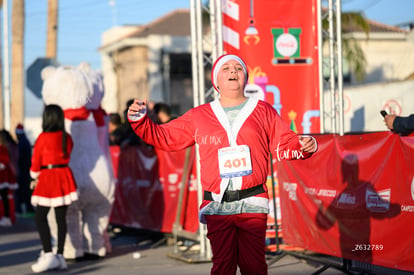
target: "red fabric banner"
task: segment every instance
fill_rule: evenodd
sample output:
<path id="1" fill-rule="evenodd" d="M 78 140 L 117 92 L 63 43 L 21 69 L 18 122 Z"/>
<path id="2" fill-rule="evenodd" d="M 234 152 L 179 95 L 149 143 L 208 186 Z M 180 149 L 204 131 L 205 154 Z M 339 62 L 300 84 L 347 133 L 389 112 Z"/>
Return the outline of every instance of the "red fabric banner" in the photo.
<path id="1" fill-rule="evenodd" d="M 229 0 L 223 2 L 222 12 L 223 16 L 223 39 L 225 52 L 241 56 L 248 65 L 249 79 L 245 92 L 246 96 L 253 96 L 266 101 L 273 105 L 285 121 L 290 123 L 292 129 L 300 133 L 320 133 L 319 72 L 318 41 L 319 32 L 318 27 L 318 19 L 317 0 L 280 0 L 276 1 L 270 0 L 251 1 L 245 0 Z"/>
<path id="2" fill-rule="evenodd" d="M 277 156 L 273 156 L 275 169 L 272 178 L 270 174 L 267 183 L 270 191 L 271 184 L 275 184 L 278 225 L 283 225 L 283 244 L 342 258 L 403 270 L 414 271 L 414 239 L 410 233 L 413 226 L 414 200 L 414 137 L 403 137 L 387 132 L 356 135 L 315 135 L 319 145 L 318 152 L 306 160 L 278 161 Z M 155 150 L 147 145 L 125 147 L 119 150 L 118 178 L 113 209 L 110 219 L 110 223 L 131 227 L 166 232 L 172 232 L 178 205 L 178 198 L 185 160 L 186 150 L 174 153 Z M 192 149 L 189 160 L 189 174 L 185 187 L 180 223 L 186 231 L 196 232 L 199 226 L 196 177 L 194 152 Z M 269 228 L 267 238 L 271 242 L 275 232 L 274 228 L 273 201 L 270 200 Z"/>
<path id="3" fill-rule="evenodd" d="M 185 162 L 186 151 L 173 152 L 169 152 L 153 149 L 153 147 L 144 144 L 139 146 L 128 146 L 119 150 L 119 156 L 118 163 L 113 166 L 117 168 L 118 179 L 116 185 L 115 198 L 110 218 L 110 223 L 135 228 L 151 230 L 163 232 L 172 232 L 172 228 L 175 221 L 178 204 L 178 198 L 181 185 L 184 164 Z M 188 178 L 185 182 L 185 191 L 181 207 L 182 211 L 180 223 L 183 227 L 183 229 L 192 232 L 196 232 L 199 224 L 198 217 L 197 187 L 194 166 L 194 151 L 192 148 L 188 163 Z M 112 149 L 112 153 L 118 153 L 118 150 Z"/>
<path id="4" fill-rule="evenodd" d="M 167 152 L 145 145 L 129 146 L 121 148 L 117 146 L 111 146 L 110 150 L 114 169 L 114 174 L 118 176 L 113 207 L 110 218 L 110 223 L 134 228 L 152 230 L 167 233 L 172 232 L 173 225 L 176 220 L 177 207 L 181 207 L 180 223 L 185 231 L 196 232 L 199 227 L 197 189 L 195 154 L 194 149 L 190 148 L 187 177 L 184 195 L 180 206 L 178 201 L 186 155 L 186 150 L 175 152 Z M 277 225 L 281 225 L 279 190 L 275 173 L 272 180 L 271 174 L 268 177 L 267 184 L 270 196 L 272 196 L 272 184 L 275 184 Z M 267 239 L 275 239 L 275 214 L 272 199 L 269 203 L 270 212 L 268 218 L 268 224 Z M 278 237 L 283 237 L 280 229 Z M 269 240 L 269 244 L 273 244 L 275 240 Z M 268 250 L 274 250 L 272 245 Z"/>
<path id="5" fill-rule="evenodd" d="M 277 164 L 280 192 L 284 242 L 295 246 L 329 255 L 392 268 L 414 271 L 414 239 L 411 234 L 414 223 L 414 137 L 403 137 L 387 132 L 380 132 L 357 135 L 325 135 L 315 136 L 318 141 L 319 149 L 310 159 L 299 161 L 282 161 Z"/>

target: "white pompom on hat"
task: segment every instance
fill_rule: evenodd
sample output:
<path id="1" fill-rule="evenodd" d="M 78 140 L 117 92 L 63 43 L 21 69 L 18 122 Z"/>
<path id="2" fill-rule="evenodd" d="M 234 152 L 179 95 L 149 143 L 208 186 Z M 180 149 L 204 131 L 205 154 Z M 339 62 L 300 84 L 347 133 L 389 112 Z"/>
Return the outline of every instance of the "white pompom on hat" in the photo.
<path id="1" fill-rule="evenodd" d="M 217 86 L 216 87 L 218 73 L 223 64 L 224 64 L 230 60 L 235 60 L 241 64 L 242 65 L 245 77 L 245 84 L 247 84 L 248 78 L 248 71 L 245 62 L 238 56 L 230 54 L 225 54 L 221 56 L 215 61 L 215 62 L 213 66 L 211 74 L 211 78 L 213 86 L 217 92 L 220 92 Z"/>

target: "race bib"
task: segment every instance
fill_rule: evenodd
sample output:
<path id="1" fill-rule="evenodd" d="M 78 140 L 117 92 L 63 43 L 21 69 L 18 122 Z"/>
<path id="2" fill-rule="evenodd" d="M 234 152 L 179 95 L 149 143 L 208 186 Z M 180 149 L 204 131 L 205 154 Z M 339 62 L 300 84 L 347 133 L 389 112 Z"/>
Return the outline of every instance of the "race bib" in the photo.
<path id="1" fill-rule="evenodd" d="M 235 146 L 218 149 L 218 154 L 219 166 L 220 174 L 221 178 L 229 178 L 250 175 L 252 172 L 252 167 L 251 163 L 250 150 L 247 145 L 242 145 L 238 146 Z"/>

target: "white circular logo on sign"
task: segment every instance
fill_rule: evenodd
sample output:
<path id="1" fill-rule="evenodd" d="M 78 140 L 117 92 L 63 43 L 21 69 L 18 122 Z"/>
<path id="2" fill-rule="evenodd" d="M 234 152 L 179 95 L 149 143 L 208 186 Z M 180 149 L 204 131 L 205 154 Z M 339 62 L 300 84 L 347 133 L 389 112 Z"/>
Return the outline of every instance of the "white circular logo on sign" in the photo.
<path id="1" fill-rule="evenodd" d="M 297 51 L 298 47 L 298 43 L 296 39 L 293 35 L 288 33 L 284 33 L 278 37 L 275 43 L 276 43 L 276 47 L 279 53 L 284 56 L 291 56 Z"/>

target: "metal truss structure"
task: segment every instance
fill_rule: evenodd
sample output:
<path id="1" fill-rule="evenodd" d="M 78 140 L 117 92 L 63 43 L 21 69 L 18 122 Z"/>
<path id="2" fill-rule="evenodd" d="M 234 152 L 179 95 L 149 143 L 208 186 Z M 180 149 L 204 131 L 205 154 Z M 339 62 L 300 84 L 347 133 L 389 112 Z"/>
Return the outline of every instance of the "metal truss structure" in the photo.
<path id="1" fill-rule="evenodd" d="M 344 135 L 343 102 L 343 87 L 341 21 L 341 0 L 317 0 L 317 7 L 319 14 L 319 24 L 318 28 L 320 31 L 319 39 L 320 81 L 320 86 L 322 90 L 320 94 L 321 133 L 329 132 Z M 214 61 L 217 57 L 223 53 L 222 19 L 221 13 L 222 1 L 218 0 L 210 0 L 203 4 L 201 0 L 190 0 L 192 56 L 194 106 L 197 106 L 216 96 L 213 87 L 206 85 L 207 81 L 206 77 L 206 69 L 211 68 Z M 325 80 L 322 76 L 322 68 L 328 68 L 329 75 Z M 328 21 L 328 29 L 323 31 L 322 26 L 322 20 Z M 209 17 L 210 25 L 203 24 L 203 18 Z M 327 7 L 322 8 L 321 2 L 327 2 Z"/>
<path id="2" fill-rule="evenodd" d="M 329 68 L 329 78 L 326 80 L 321 76 L 323 91 L 321 94 L 321 132 L 323 133 L 330 129 L 329 132 L 336 133 L 340 135 L 344 135 L 344 118 L 343 87 L 342 52 L 341 9 L 341 0 L 328 0 L 328 5 L 327 9 L 321 7 L 319 0 L 318 8 L 321 13 L 319 30 L 321 30 L 319 37 L 329 45 L 327 54 L 323 54 L 323 42 L 319 41 L 320 49 L 320 61 L 324 62 L 323 56 L 328 56 L 330 57 L 324 60 L 328 60 L 329 64 L 322 64 L 323 68 L 325 66 Z M 328 30 L 323 30 L 321 24 L 325 18 L 327 18 L 328 26 Z M 328 96 L 330 104 L 326 104 L 324 101 L 326 93 Z"/>

